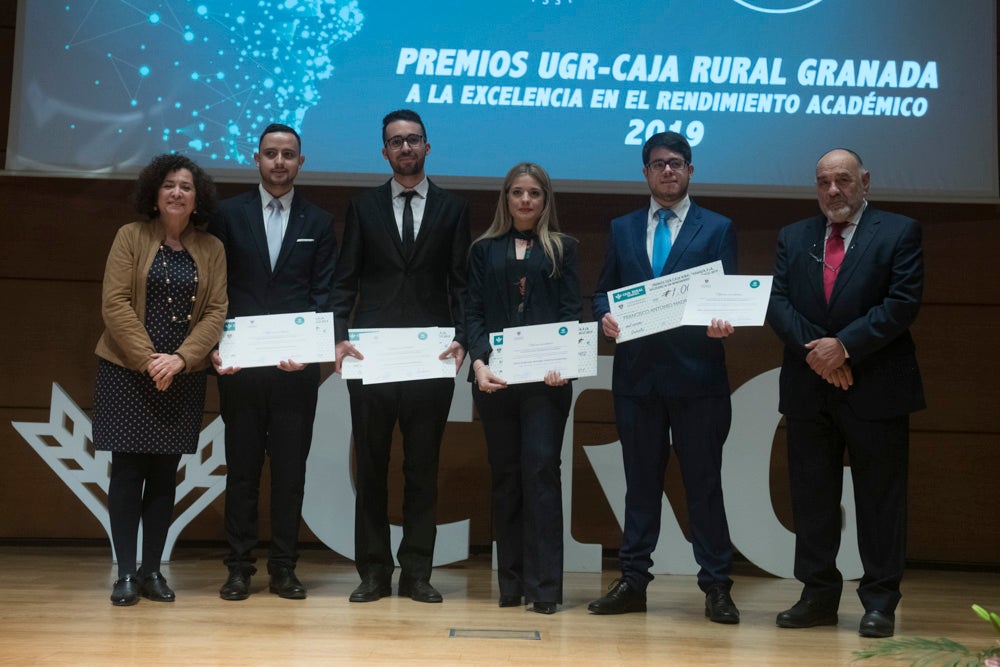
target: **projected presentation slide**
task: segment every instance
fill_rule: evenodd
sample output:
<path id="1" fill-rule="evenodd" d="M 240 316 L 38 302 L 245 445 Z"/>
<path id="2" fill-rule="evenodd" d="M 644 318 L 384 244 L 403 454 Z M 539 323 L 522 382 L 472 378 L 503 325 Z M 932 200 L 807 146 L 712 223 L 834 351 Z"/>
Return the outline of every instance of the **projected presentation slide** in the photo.
<path id="1" fill-rule="evenodd" d="M 391 110 L 410 107 L 424 116 L 431 148 L 428 170 L 459 185 L 494 183 L 518 160 L 538 161 L 560 182 L 598 191 L 641 182 L 641 145 L 653 133 L 671 129 L 686 135 L 694 149 L 695 183 L 700 192 L 760 195 L 806 192 L 815 160 L 830 147 L 852 147 L 865 158 L 881 196 L 961 201 L 998 200 L 996 1 L 918 2 L 911 0 L 449 0 L 427 1 L 371 0 L 33 0 L 19 5 L 15 81 L 7 170 L 129 175 L 156 153 L 182 151 L 222 177 L 234 170 L 251 171 L 258 135 L 271 121 L 289 124 L 303 132 L 307 172 L 332 184 L 376 182 L 389 172 L 381 153 L 381 117 Z"/>

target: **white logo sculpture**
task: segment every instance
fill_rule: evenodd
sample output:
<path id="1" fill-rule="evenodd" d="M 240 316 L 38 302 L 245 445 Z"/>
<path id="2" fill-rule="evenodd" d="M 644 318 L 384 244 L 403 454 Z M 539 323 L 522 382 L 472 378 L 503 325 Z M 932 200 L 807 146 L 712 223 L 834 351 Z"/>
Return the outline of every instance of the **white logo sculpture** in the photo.
<path id="1" fill-rule="evenodd" d="M 110 477 L 111 453 L 94 450 L 92 442 L 92 425 L 90 420 L 57 383 L 53 383 L 49 423 L 11 422 L 13 426 L 98 520 L 111 541 L 111 532 L 106 500 Z M 164 560 L 169 560 L 174 544 L 184 528 L 225 490 L 226 476 L 221 470 L 225 467 L 224 428 L 221 418 L 217 418 L 201 432 L 196 455 L 183 457 L 178 468 L 183 478 L 177 485 L 175 506 L 190 502 L 186 509 L 174 519 L 168 531 L 164 549 Z"/>
<path id="2" fill-rule="evenodd" d="M 733 544 L 748 560 L 769 573 L 790 579 L 793 575 L 794 535 L 776 519 L 770 496 L 770 461 L 774 432 L 781 418 L 777 408 L 778 368 L 751 379 L 733 393 L 733 421 L 724 451 L 722 476 L 726 507 Z M 320 386 L 313 441 L 307 473 L 302 519 L 326 546 L 350 559 L 354 556 L 354 489 L 350 473 L 351 439 L 349 400 L 345 382 L 333 375 Z M 90 420 L 58 385 L 53 384 L 49 423 L 13 422 L 14 427 L 101 523 L 110 538 L 106 499 L 110 469 L 110 454 L 93 450 Z M 177 491 L 177 504 L 191 503 L 170 525 L 163 558 L 169 560 L 176 540 L 188 523 L 225 490 L 223 424 L 219 417 L 201 433 L 197 454 L 183 457 L 179 469 L 183 475 Z M 567 571 L 600 572 L 602 546 L 577 542 L 571 534 L 574 421 L 571 416 L 565 432 L 562 453 L 562 482 L 564 506 L 564 566 Z M 620 526 L 624 523 L 625 480 L 619 441 L 583 448 Z M 654 574 L 694 574 L 698 571 L 691 549 L 671 511 L 662 512 L 659 546 L 653 554 Z M 844 535 L 837 564 L 846 579 L 858 578 L 863 572 L 857 546 L 853 493 L 850 471 L 846 468 L 842 501 Z M 439 566 L 468 558 L 469 519 L 439 526 L 433 564 Z M 598 375 L 574 381 L 574 403 L 582 392 L 593 389 L 610 390 L 612 357 L 599 357 Z M 473 417 L 470 391 L 460 371 L 448 421 L 467 422 Z M 398 550 L 402 527 L 391 526 L 393 550 Z"/>

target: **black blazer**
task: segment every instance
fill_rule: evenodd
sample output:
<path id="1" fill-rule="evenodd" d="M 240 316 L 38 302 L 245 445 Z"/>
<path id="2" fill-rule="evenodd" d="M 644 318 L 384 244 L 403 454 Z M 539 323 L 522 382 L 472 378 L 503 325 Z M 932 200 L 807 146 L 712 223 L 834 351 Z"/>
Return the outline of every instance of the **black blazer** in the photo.
<path id="1" fill-rule="evenodd" d="M 352 199 L 347 212 L 344 235 L 335 275 L 332 303 L 337 341 L 347 340 L 349 328 L 455 326 L 457 341 L 466 348 L 462 310 L 462 294 L 465 286 L 468 247 L 470 239 L 467 202 L 430 182 L 422 221 L 409 258 L 405 256 L 392 207 L 390 181 L 382 185 L 365 191 Z"/>
<path id="2" fill-rule="evenodd" d="M 780 412 L 793 417 L 810 417 L 818 413 L 830 392 L 841 392 L 857 415 L 865 419 L 885 419 L 925 408 L 922 385 L 909 325 L 915 320 L 921 301 L 924 275 L 920 228 L 916 220 L 868 207 L 862 215 L 837 276 L 829 306 L 824 297 L 822 279 L 822 257 L 825 240 L 826 218 L 820 215 L 782 228 L 779 235 L 768 321 L 785 345 L 780 380 Z M 826 336 L 838 337 L 848 352 L 854 385 L 845 392 L 830 385 L 807 366 L 805 343 Z"/>
<path id="3" fill-rule="evenodd" d="M 337 248 L 331 214 L 312 204 L 296 191 L 291 206 L 288 223 L 274 271 L 270 266 L 259 187 L 221 202 L 218 215 L 209 223 L 209 231 L 219 238 L 225 247 L 228 271 L 229 317 L 312 311 L 317 312 L 328 311 Z"/>
<path id="4" fill-rule="evenodd" d="M 470 362 L 481 360 L 487 363 L 491 349 L 488 335 L 514 324 L 509 320 L 512 307 L 507 277 L 507 255 L 512 235 L 507 234 L 500 237 L 479 240 L 473 245 L 470 253 L 468 285 L 466 292 L 466 332 L 468 337 Z M 552 263 L 537 243 L 526 260 L 524 325 L 531 325 L 580 320 L 581 304 L 576 239 L 563 235 L 563 254 L 558 277 L 551 278 Z"/>

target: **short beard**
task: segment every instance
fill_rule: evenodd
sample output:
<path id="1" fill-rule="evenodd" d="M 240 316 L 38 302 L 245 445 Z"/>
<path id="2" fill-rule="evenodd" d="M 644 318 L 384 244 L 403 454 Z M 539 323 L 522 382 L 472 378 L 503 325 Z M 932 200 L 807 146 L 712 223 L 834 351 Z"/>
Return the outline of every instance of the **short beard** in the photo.
<path id="1" fill-rule="evenodd" d="M 847 221 L 852 217 L 856 211 L 848 204 L 844 204 L 834 208 L 828 207 L 823 207 L 822 210 L 829 220 L 838 221 Z"/>

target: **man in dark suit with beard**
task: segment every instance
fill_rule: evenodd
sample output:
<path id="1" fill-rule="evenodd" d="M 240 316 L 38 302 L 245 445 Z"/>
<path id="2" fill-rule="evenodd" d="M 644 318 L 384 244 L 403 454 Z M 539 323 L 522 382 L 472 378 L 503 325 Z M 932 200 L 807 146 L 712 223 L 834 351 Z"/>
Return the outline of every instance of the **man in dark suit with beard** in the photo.
<path id="1" fill-rule="evenodd" d="M 865 570 L 857 591 L 865 610 L 858 632 L 865 637 L 891 637 L 905 559 L 909 413 L 924 408 L 922 385 L 909 328 L 919 312 L 924 277 L 920 228 L 916 220 L 875 209 L 866 200 L 871 176 L 855 152 L 838 148 L 822 156 L 816 167 L 817 196 L 822 214 L 782 228 L 779 236 L 768 321 L 785 345 L 780 378 L 780 410 L 786 417 L 791 498 L 796 539 L 794 575 L 804 584 L 799 602 L 777 615 L 777 625 L 787 629 L 836 624 L 843 579 L 835 564 L 841 537 L 841 503 L 844 451 L 848 451 L 853 480 L 860 555 Z"/>
<path id="2" fill-rule="evenodd" d="M 425 175 L 424 163 L 431 147 L 420 115 L 407 109 L 388 113 L 382 124 L 382 154 L 393 169 L 393 177 L 383 185 L 363 192 L 350 202 L 335 279 L 333 305 L 337 343 L 337 371 L 346 355 L 363 358 L 348 340 L 348 322 L 355 328 L 456 326 L 456 338 L 439 356 L 454 359 L 457 371 L 465 355 L 461 296 L 465 285 L 467 256 L 470 239 L 466 202 L 433 184 Z M 366 385 L 359 380 L 349 380 L 356 467 L 355 562 L 362 581 L 349 597 L 352 602 L 371 602 L 390 594 L 393 568 L 387 507 L 387 479 L 393 430 L 398 421 L 403 438 L 403 536 L 397 555 L 400 566 L 399 594 L 421 602 L 440 602 L 443 596 L 429 583 L 436 535 L 436 504 L 439 449 L 454 391 L 453 377 Z"/>
<path id="3" fill-rule="evenodd" d="M 217 349 L 211 355 L 218 378 L 221 415 L 224 421 L 227 469 L 225 527 L 230 549 L 224 561 L 230 573 L 219 594 L 224 600 L 243 600 L 249 596 L 250 576 L 256 572 L 252 550 L 256 546 L 259 484 L 265 455 L 270 459 L 272 536 L 267 567 L 270 575 L 269 591 L 287 599 L 304 599 L 307 592 L 295 574 L 307 458 L 310 449 L 320 376 L 320 365 L 284 360 L 276 367 L 238 369 L 224 366 Z M 208 229 L 224 243 L 227 258 L 229 317 L 328 310 L 337 247 L 331 214 L 310 203 L 294 190 L 294 181 L 304 161 L 299 134 L 287 125 L 273 124 L 264 129 L 254 158 L 260 173 L 260 187 L 225 201 Z"/>

